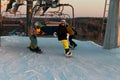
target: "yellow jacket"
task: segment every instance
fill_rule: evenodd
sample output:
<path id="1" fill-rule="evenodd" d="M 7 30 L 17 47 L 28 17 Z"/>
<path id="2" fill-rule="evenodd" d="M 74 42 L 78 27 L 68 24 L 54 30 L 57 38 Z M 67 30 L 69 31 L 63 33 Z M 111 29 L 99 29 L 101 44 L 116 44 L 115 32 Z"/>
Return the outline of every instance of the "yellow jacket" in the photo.
<path id="1" fill-rule="evenodd" d="M 74 31 L 73 31 L 71 26 L 69 25 L 67 26 L 66 27 L 67 31 L 69 34 L 70 35 L 74 35 Z"/>
<path id="2" fill-rule="evenodd" d="M 40 34 L 41 30 L 42 29 L 38 28 L 36 30 L 36 34 Z"/>

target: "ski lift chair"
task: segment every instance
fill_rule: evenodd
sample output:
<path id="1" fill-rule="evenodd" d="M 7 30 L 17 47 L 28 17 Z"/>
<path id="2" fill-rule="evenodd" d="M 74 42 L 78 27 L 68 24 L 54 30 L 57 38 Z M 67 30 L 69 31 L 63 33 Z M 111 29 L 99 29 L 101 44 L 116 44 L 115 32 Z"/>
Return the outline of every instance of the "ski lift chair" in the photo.
<path id="1" fill-rule="evenodd" d="M 61 19 L 70 19 L 70 17 L 67 16 L 65 16 L 69 14 L 62 14 L 62 15 L 57 14 L 57 15 L 49 16 L 50 14 L 48 15 L 49 17 L 46 17 L 45 26 L 44 27 L 42 27 L 42 31 L 46 32 L 47 35 L 53 35 L 54 32 L 56 32 L 56 31 L 60 23 L 61 23 L 60 21 L 61 21 Z M 51 17 L 51 18 L 50 17 Z"/>
<path id="2" fill-rule="evenodd" d="M 17 12 L 19 7 L 22 5 L 24 5 L 24 0 L 15 0 L 17 1 L 14 0 L 10 0 L 8 4 L 7 3 L 6 12 L 9 12 L 11 14 L 16 14 L 16 12 Z"/>

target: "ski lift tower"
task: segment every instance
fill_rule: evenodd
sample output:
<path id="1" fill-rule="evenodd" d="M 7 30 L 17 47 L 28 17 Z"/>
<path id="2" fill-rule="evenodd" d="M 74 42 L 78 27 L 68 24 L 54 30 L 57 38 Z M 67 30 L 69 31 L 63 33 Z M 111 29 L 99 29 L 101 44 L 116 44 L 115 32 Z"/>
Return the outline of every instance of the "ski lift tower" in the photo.
<path id="1" fill-rule="evenodd" d="M 29 30 L 32 24 L 31 25 L 32 21 L 32 16 L 33 8 L 32 10 L 33 6 L 33 0 L 27 0 L 27 15 L 26 13 L 27 21 L 27 25 L 28 29 L 27 32 L 27 34 Z"/>
<path id="2" fill-rule="evenodd" d="M 1 10 L 1 0 L 0 1 L 0 47 L 1 45 L 1 33 L 2 21 Z"/>
<path id="3" fill-rule="evenodd" d="M 1 20 L 2 22 L 1 16 L 2 18 L 1 13 L 1 0 L 0 1 L 0 27 L 1 25 Z"/>
<path id="4" fill-rule="evenodd" d="M 1 15 L 1 0 L 0 0 L 0 27 L 3 25 L 1 23 L 2 23 L 2 15 Z M 1 31 L 0 31 L 0 36 L 1 36 Z M 0 28 L 1 29 L 1 28 Z"/>
<path id="5" fill-rule="evenodd" d="M 109 9 L 108 15 L 106 28 L 105 35 L 104 39 L 103 48 L 108 49 L 116 48 L 120 46 L 120 8 L 119 10 L 120 4 L 120 0 L 110 0 Z"/>

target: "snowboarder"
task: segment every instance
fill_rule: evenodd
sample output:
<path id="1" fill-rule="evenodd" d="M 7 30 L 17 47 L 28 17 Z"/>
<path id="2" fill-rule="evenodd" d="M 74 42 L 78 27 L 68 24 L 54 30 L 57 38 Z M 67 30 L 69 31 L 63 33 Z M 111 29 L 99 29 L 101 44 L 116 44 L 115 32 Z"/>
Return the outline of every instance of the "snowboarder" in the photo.
<path id="1" fill-rule="evenodd" d="M 35 22 L 34 25 L 36 28 L 36 34 L 37 36 L 44 35 L 47 33 L 43 32 L 41 28 L 44 26 L 39 22 Z"/>
<path id="2" fill-rule="evenodd" d="M 30 41 L 30 45 L 29 49 L 34 52 L 41 53 L 43 52 L 41 50 L 38 46 L 38 45 L 36 33 L 36 28 L 35 27 L 31 27 L 30 31 L 29 32 L 29 36 L 31 43 Z"/>
<path id="3" fill-rule="evenodd" d="M 69 40 L 70 48 L 74 49 L 77 45 L 72 39 L 73 39 L 75 35 L 75 31 L 73 29 L 70 24 L 66 23 L 66 22 L 65 20 L 66 26 L 66 28 L 69 34 Z"/>
<path id="4" fill-rule="evenodd" d="M 60 40 L 63 45 L 65 50 L 65 54 L 67 57 L 71 57 L 72 55 L 72 54 L 69 49 L 69 44 L 67 38 L 67 32 L 68 34 L 66 27 L 65 20 L 61 20 L 61 23 L 58 28 L 56 32 L 57 33 L 53 33 L 57 35 L 59 42 Z"/>

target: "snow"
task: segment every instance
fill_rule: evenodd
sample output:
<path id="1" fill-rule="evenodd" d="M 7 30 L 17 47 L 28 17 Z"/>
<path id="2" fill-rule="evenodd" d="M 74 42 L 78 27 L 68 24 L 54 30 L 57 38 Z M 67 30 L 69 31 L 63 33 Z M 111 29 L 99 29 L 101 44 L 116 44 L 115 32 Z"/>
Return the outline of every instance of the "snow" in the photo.
<path id="1" fill-rule="evenodd" d="M 69 58 L 65 57 L 64 52 L 64 50 L 62 44 L 56 39 L 58 38 L 51 38 L 39 37 L 38 40 L 40 48 L 43 50 L 43 54 L 37 54 L 32 52 L 27 49 L 27 46 L 29 46 L 30 41 L 28 37 L 12 36 L 2 36 L 1 38 L 0 57 L 0 80 L 120 80 L 120 48 L 113 49 L 109 50 L 103 49 L 102 46 L 100 46 L 91 41 L 81 41 L 75 40 L 75 41 L 78 45 L 76 48 L 76 49 L 70 51 L 73 53 L 73 57 Z"/>

